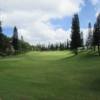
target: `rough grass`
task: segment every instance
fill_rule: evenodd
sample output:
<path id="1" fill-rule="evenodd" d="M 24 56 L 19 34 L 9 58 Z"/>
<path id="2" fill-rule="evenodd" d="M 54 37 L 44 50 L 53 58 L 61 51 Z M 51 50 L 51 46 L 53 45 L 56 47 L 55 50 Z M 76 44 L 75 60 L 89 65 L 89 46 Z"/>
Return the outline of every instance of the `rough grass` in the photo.
<path id="1" fill-rule="evenodd" d="M 3 100 L 100 100 L 100 57 L 92 55 L 91 53 L 87 54 L 86 52 L 81 53 L 77 56 L 74 56 L 71 52 L 65 51 L 61 52 L 31 52 L 27 54 L 13 57 L 4 58 L 0 58 L 0 99 Z"/>

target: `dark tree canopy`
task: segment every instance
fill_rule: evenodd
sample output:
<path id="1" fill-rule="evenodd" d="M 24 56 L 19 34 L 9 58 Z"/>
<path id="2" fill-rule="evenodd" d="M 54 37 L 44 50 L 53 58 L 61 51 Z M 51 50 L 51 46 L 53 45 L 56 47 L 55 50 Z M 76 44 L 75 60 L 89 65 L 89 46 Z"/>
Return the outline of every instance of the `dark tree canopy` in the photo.
<path id="1" fill-rule="evenodd" d="M 5 52 L 8 45 L 8 42 L 9 38 L 8 40 L 7 35 L 6 37 L 3 33 L 2 24 L 0 20 L 0 56 L 2 52 Z"/>
<path id="2" fill-rule="evenodd" d="M 0 20 L 0 34 L 3 33 L 2 29 L 2 25 Z"/>
<path id="3" fill-rule="evenodd" d="M 19 50 L 19 43 L 18 36 L 18 32 L 17 27 L 14 27 L 13 31 L 12 44 L 15 50 Z"/>
<path id="4" fill-rule="evenodd" d="M 95 51 L 95 47 L 98 46 L 98 52 L 100 56 L 100 13 L 97 18 L 96 23 L 94 25 L 93 37 L 93 41 L 94 49 Z"/>
<path id="5" fill-rule="evenodd" d="M 89 21 L 88 28 L 88 35 L 86 43 L 86 45 L 88 49 L 92 48 L 92 43 L 93 45 L 92 41 L 93 43 L 93 37 L 92 26 L 90 22 Z"/>
<path id="6" fill-rule="evenodd" d="M 4 46 L 3 47 L 4 42 L 2 30 L 1 20 L 0 22 L 0 53 L 2 51 Z"/>
<path id="7" fill-rule="evenodd" d="M 98 44 L 100 41 L 100 13 L 97 18 L 97 20 L 95 24 L 94 25 L 94 32 L 93 36 L 94 40 L 94 45 L 98 45 Z"/>
<path id="8" fill-rule="evenodd" d="M 32 50 L 32 46 L 28 43 L 24 41 L 23 36 L 21 36 L 21 40 L 18 39 L 18 31 L 17 27 L 14 27 L 13 31 L 13 35 L 12 38 L 8 37 L 7 36 L 3 34 L 3 30 L 1 20 L 0 23 L 0 56 L 4 56 L 12 54 L 16 54 L 29 51 Z"/>
<path id="9" fill-rule="evenodd" d="M 75 14 L 73 18 L 72 19 L 72 29 L 71 33 L 72 31 L 71 42 L 71 49 L 74 50 L 75 50 L 75 54 L 77 54 L 77 50 L 79 46 L 80 48 L 81 44 L 81 40 L 80 31 L 80 26 L 78 14 Z"/>

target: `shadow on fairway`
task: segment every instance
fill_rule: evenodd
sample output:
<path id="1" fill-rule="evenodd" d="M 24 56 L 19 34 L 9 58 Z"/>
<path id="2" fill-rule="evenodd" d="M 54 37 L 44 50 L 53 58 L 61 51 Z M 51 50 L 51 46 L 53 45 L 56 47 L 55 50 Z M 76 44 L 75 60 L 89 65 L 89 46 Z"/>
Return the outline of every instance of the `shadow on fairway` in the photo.
<path id="1" fill-rule="evenodd" d="M 89 52 L 84 53 L 86 52 L 82 53 L 78 58 L 79 59 L 82 61 L 88 61 L 86 60 L 90 61 L 95 60 L 99 60 L 100 59 L 100 55 L 99 57 L 97 53 Z"/>
<path id="2" fill-rule="evenodd" d="M 72 64 L 75 64 L 80 67 L 75 67 L 77 68 L 75 69 L 77 72 L 78 68 L 80 69 L 80 78 L 82 75 L 82 79 L 84 79 L 82 83 L 82 89 L 86 89 L 87 91 L 96 92 L 100 92 L 100 70 L 99 66 L 100 56 L 99 57 L 97 53 L 89 52 L 81 52 L 83 53 L 79 53 L 79 55 L 75 56 L 77 55 L 72 55 L 58 60 L 59 63 L 63 63 L 67 65 L 65 66 L 72 66 Z M 71 61 L 73 63 L 70 63 Z M 67 63 L 68 61 L 69 63 Z"/>
<path id="3" fill-rule="evenodd" d="M 93 91 L 96 92 L 94 91 L 100 92 L 100 78 L 94 80 L 93 81 L 90 85 L 89 89 L 91 90 L 89 91 Z"/>
<path id="4" fill-rule="evenodd" d="M 73 56 L 70 56 L 60 59 L 61 61 L 65 61 L 73 59 L 77 56 L 75 55 L 71 55 Z"/>

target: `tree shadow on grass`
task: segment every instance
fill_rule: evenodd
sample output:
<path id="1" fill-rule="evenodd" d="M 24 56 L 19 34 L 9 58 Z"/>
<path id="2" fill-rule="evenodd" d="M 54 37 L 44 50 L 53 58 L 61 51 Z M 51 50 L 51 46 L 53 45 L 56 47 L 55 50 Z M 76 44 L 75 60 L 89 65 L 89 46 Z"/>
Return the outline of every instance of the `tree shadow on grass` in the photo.
<path id="1" fill-rule="evenodd" d="M 87 59 L 85 60 L 90 59 L 90 61 L 93 57 L 95 59 L 96 58 L 100 58 L 99 54 L 97 53 L 99 52 L 95 52 L 90 50 L 91 51 L 83 51 L 79 52 L 79 54 L 78 55 L 74 55 L 74 54 L 70 56 L 63 59 L 63 60 L 67 59 L 71 59 L 69 58 L 73 59 L 72 58 L 76 60 L 82 60 Z"/>
<path id="2" fill-rule="evenodd" d="M 65 62 L 73 59 L 77 56 L 74 55 L 72 55 L 67 57 L 57 60 L 59 61 L 63 62 L 61 61 Z"/>
<path id="3" fill-rule="evenodd" d="M 62 61 L 73 60 L 77 60 L 81 61 L 88 60 L 89 58 L 89 60 L 93 59 L 97 58 L 95 59 L 100 58 L 97 53 L 95 53 L 90 51 L 88 52 L 81 52 L 77 55 L 73 54 L 67 57 L 60 59 L 58 60 Z"/>
<path id="4" fill-rule="evenodd" d="M 83 69 L 84 74 L 83 72 L 83 77 L 84 80 L 85 78 L 86 76 L 87 75 L 84 76 L 85 73 L 88 73 L 87 76 L 89 73 L 89 76 L 90 78 L 86 80 L 86 82 L 85 84 L 85 79 L 84 81 L 83 79 L 83 82 L 84 86 L 83 84 L 82 88 L 88 90 L 92 92 L 100 92 L 100 77 L 98 76 L 100 76 L 99 72 L 100 72 L 99 68 L 100 69 L 99 67 L 97 67 L 95 68 L 96 65 L 93 66 L 95 67 L 91 67 L 94 69 L 88 69 L 88 68 L 84 70 Z M 88 51 L 90 52 L 82 52 L 78 54 L 80 55 L 77 55 L 77 56 L 73 54 L 73 55 L 60 59 L 59 58 L 59 62 L 65 63 L 66 62 L 72 62 L 73 64 L 81 63 L 82 61 L 82 64 L 86 65 L 88 67 L 88 64 L 92 62 L 93 61 L 95 62 L 92 64 L 97 63 L 94 61 L 98 61 L 99 63 L 100 59 L 100 55 L 99 57 L 97 52 L 92 52 Z M 73 61 L 74 61 L 76 62 L 74 63 Z M 67 63 L 66 64 L 67 66 Z"/>
<path id="5" fill-rule="evenodd" d="M 77 56 L 73 55 L 72 55 L 61 59 L 62 60 L 66 60 L 71 59 Z"/>
<path id="6" fill-rule="evenodd" d="M 95 68 L 93 68 L 93 70 L 90 69 L 92 71 L 92 73 L 90 73 L 91 74 L 91 76 L 89 80 L 91 79 L 91 81 L 87 84 L 84 85 L 87 87 L 88 90 L 93 92 L 100 92 L 100 77 L 99 76 L 100 76 L 100 70 L 98 69 L 98 67 Z M 100 60 L 100 56 L 98 55 L 98 52 L 94 52 L 94 51 L 83 52 L 83 54 L 80 55 L 79 57 L 79 59 L 81 59 L 81 61 L 83 61 L 84 63 L 88 61 L 90 61 L 88 63 L 91 63 L 93 60 L 94 62 L 97 61 L 98 62 Z M 97 65 L 94 65 L 94 67 Z M 92 78 L 92 77 L 94 77 Z M 94 64 L 94 63 L 93 63 Z M 95 63 L 96 64 L 96 63 Z"/>
<path id="7" fill-rule="evenodd" d="M 100 94 L 100 78 L 96 78 L 94 79 L 89 83 L 85 85 L 85 88 L 90 91 L 93 92 L 99 92 Z"/>
<path id="8" fill-rule="evenodd" d="M 98 59 L 100 58 L 100 55 L 99 57 L 97 52 L 88 51 L 90 52 L 82 52 L 84 53 L 80 54 L 79 59 L 82 60 L 86 60 L 84 61 L 88 60 L 92 60 L 95 59 L 93 60 Z"/>
<path id="9" fill-rule="evenodd" d="M 90 90 L 95 91 L 99 91 L 100 93 L 100 79 L 97 79 L 93 81 L 90 86 Z"/>

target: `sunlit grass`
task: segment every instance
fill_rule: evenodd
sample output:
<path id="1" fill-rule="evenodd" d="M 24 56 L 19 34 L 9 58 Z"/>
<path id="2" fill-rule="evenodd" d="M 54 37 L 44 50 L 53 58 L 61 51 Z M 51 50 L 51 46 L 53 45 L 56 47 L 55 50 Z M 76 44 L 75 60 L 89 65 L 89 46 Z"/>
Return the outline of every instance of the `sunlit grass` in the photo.
<path id="1" fill-rule="evenodd" d="M 78 55 L 79 56 L 74 56 L 71 52 L 67 51 L 61 51 L 63 52 L 56 51 L 58 52 L 31 52 L 24 55 L 21 55 L 14 57 L 0 58 L 0 98 L 3 100 L 100 100 L 100 57 L 92 55 L 90 54 L 92 53 L 87 54 L 87 52 L 83 52 Z"/>

